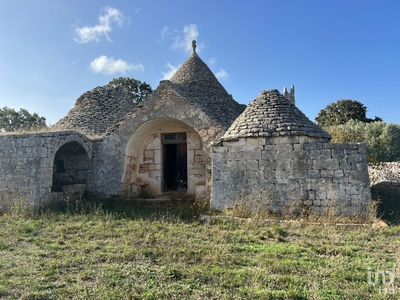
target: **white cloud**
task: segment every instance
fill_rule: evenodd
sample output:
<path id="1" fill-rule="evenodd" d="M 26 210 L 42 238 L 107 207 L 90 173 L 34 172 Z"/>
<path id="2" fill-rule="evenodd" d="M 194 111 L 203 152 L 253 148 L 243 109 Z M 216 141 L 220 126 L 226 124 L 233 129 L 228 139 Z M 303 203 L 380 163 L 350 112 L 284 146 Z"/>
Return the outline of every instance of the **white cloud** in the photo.
<path id="1" fill-rule="evenodd" d="M 217 61 L 217 59 L 213 57 L 208 59 L 208 63 L 211 65 L 214 65 Z"/>
<path id="2" fill-rule="evenodd" d="M 162 30 L 161 31 L 161 39 L 155 42 L 158 43 L 162 41 L 167 38 L 170 34 L 170 30 L 169 30 L 168 26 L 164 26 Z"/>
<path id="3" fill-rule="evenodd" d="M 119 26 L 123 26 L 124 16 L 119 9 L 111 7 L 106 7 L 102 9 L 102 12 L 98 19 L 98 24 L 94 26 L 88 26 L 75 28 L 75 35 L 76 33 L 75 41 L 79 43 L 87 43 L 91 41 L 99 41 L 102 36 L 104 36 L 110 41 L 112 41 L 108 35 L 112 30 L 111 24 L 115 23 Z"/>
<path id="4" fill-rule="evenodd" d="M 221 69 L 219 71 L 215 73 L 215 76 L 219 79 L 228 79 L 229 75 L 225 70 Z"/>
<path id="5" fill-rule="evenodd" d="M 90 63 L 90 67 L 93 72 L 95 73 L 99 73 L 109 75 L 117 73 L 125 73 L 132 70 L 137 71 L 144 71 L 144 68 L 142 64 L 130 64 L 120 59 L 115 60 L 113 57 L 108 57 L 104 55 L 95 59 Z"/>
<path id="6" fill-rule="evenodd" d="M 189 53 L 192 52 L 192 40 L 197 40 L 198 36 L 199 36 L 199 32 L 198 28 L 196 24 L 192 24 L 184 26 L 183 31 L 182 29 L 183 36 L 178 36 L 174 38 L 174 43 L 172 44 L 171 49 L 176 50 L 181 50 Z M 196 51 L 199 53 L 204 46 L 205 45 L 197 43 L 197 46 Z"/>
<path id="7" fill-rule="evenodd" d="M 166 73 L 162 72 L 164 76 L 163 75 L 163 80 L 169 80 L 174 74 L 178 69 L 181 66 L 175 66 L 168 62 L 167 64 L 167 68 L 169 69 Z"/>

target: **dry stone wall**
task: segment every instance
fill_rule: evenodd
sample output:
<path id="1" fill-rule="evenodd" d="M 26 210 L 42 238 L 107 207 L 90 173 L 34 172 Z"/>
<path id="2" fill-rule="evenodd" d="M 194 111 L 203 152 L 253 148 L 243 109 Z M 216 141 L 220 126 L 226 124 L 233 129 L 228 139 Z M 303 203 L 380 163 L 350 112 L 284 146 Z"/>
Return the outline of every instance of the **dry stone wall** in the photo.
<path id="1" fill-rule="evenodd" d="M 323 214 L 329 210 L 343 215 L 365 210 L 371 198 L 369 184 L 366 156 L 366 149 L 364 144 L 331 144 L 322 139 L 313 138 L 302 136 L 286 136 L 282 137 L 252 138 L 242 138 L 235 140 L 225 141 L 219 146 L 214 146 L 212 159 L 213 169 L 211 208 L 220 210 L 226 208 L 231 208 L 243 201 L 255 210 L 264 209 L 272 211 L 284 211 L 290 208 L 307 209 L 317 214 Z"/>
<path id="2" fill-rule="evenodd" d="M 52 191 L 55 155 L 62 146 L 69 143 L 78 143 L 86 152 L 89 161 L 92 154 L 92 142 L 82 135 L 75 132 L 66 131 L 64 132 L 51 132 L 31 134 L 7 135 L 0 135 L 0 207 L 25 197 L 27 200 L 36 202 L 48 200 L 51 195 Z M 87 174 L 87 181 L 93 180 Z"/>
<path id="3" fill-rule="evenodd" d="M 400 189 L 400 162 L 388 162 L 376 165 L 372 165 L 368 167 L 369 171 L 370 180 L 371 186 L 380 183 L 390 183 L 399 187 Z"/>

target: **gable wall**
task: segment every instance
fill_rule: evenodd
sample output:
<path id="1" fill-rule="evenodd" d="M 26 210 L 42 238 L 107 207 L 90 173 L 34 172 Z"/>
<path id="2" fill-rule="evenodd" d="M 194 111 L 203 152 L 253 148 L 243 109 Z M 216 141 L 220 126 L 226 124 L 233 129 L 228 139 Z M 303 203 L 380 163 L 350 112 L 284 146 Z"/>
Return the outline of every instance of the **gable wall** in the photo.
<path id="1" fill-rule="evenodd" d="M 201 109 L 193 105 L 190 101 L 176 93 L 174 89 L 170 87 L 168 82 L 161 82 L 159 87 L 138 107 L 127 115 L 114 132 L 104 137 L 101 142 L 94 143 L 93 152 L 92 168 L 95 179 L 90 191 L 106 196 L 123 196 L 136 195 L 140 192 L 141 186 L 149 184 L 150 190 L 159 193 L 161 189 L 160 163 L 154 165 L 149 164 L 148 168 L 159 168 L 145 173 L 139 173 L 139 168 L 145 157 L 152 159 L 150 151 L 145 152 L 145 150 L 158 150 L 153 153 L 159 155 L 160 146 L 156 146 L 157 149 L 150 149 L 155 141 L 151 137 L 153 133 L 174 130 L 168 127 L 173 122 L 185 124 L 187 132 L 192 132 L 201 140 L 193 144 L 201 143 L 201 150 L 194 146 L 187 149 L 202 151 L 201 162 L 193 162 L 193 168 L 190 162 L 193 152 L 188 150 L 188 166 L 196 179 L 190 180 L 190 190 L 203 193 L 203 189 L 210 190 L 211 176 L 211 142 L 224 133 L 224 129 Z M 193 171 L 205 166 L 206 171 Z M 149 149 L 146 148 L 145 144 L 152 145 Z M 206 176 L 206 178 L 195 177 L 197 176 Z M 142 166 L 142 171 L 148 167 Z M 205 181 L 206 187 L 201 187 Z M 158 160 L 160 156 L 152 158 Z M 139 180 L 146 178 L 145 182 Z"/>

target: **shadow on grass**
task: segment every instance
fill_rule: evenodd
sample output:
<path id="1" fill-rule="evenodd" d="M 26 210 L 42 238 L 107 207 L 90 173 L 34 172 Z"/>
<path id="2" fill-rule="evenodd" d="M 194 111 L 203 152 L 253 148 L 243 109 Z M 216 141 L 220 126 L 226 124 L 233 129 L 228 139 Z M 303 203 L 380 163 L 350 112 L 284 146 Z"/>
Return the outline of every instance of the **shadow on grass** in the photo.
<path id="1" fill-rule="evenodd" d="M 372 198 L 379 201 L 378 210 L 378 216 L 382 218 L 382 220 L 391 225 L 400 225 L 400 185 L 389 182 L 381 182 L 371 187 Z"/>
<path id="2" fill-rule="evenodd" d="M 171 200 L 157 201 L 152 201 L 150 198 L 145 200 L 132 198 L 131 199 L 117 198 L 106 199 L 92 196 L 88 196 L 83 198 L 72 200 L 67 199 L 49 202 L 45 205 L 40 207 L 38 214 L 58 214 L 81 215 L 106 215 L 115 218 L 140 219 L 163 219 L 178 220 L 190 222 L 195 220 L 199 220 L 201 214 L 205 212 L 209 211 L 209 199 L 205 198 L 196 198 L 195 196 L 187 194 L 183 196 L 180 194 L 170 196 Z"/>

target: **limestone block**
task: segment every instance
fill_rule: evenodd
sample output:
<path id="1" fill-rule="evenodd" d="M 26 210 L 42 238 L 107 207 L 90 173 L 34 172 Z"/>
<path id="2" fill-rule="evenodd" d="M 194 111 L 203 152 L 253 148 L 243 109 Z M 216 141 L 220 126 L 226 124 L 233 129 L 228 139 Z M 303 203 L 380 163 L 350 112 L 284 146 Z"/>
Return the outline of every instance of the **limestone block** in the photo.
<path id="1" fill-rule="evenodd" d="M 160 149 L 155 149 L 154 152 L 154 164 L 161 164 L 162 162 L 162 150 Z"/>
<path id="2" fill-rule="evenodd" d="M 303 145 L 303 150 L 321 150 L 322 148 L 323 143 L 307 143 L 309 142 L 301 144 Z M 302 142 L 299 139 L 300 143 Z"/>
<path id="3" fill-rule="evenodd" d="M 293 169 L 293 160 L 287 155 L 282 155 L 282 156 L 278 154 L 279 159 L 278 157 L 276 160 L 276 168 L 277 170 L 288 171 L 292 171 Z"/>
<path id="4" fill-rule="evenodd" d="M 162 174 L 161 170 L 153 170 L 149 172 L 150 176 L 151 177 L 153 178 L 160 177 L 162 176 Z"/>
<path id="5" fill-rule="evenodd" d="M 365 144 L 364 143 L 360 143 L 358 144 L 357 153 L 366 155 L 367 153 L 367 149 Z"/>
<path id="6" fill-rule="evenodd" d="M 249 159 L 245 161 L 242 166 L 243 169 L 248 171 L 257 170 L 259 169 L 259 160 Z"/>
<path id="7" fill-rule="evenodd" d="M 355 154 L 351 154 L 347 156 L 349 162 L 352 163 L 362 163 L 364 160 L 365 155 Z"/>
<path id="8" fill-rule="evenodd" d="M 321 176 L 321 172 L 318 170 L 308 170 L 307 172 L 308 178 L 320 178 Z"/>
<path id="9" fill-rule="evenodd" d="M 339 164 L 338 159 L 332 158 L 325 158 L 321 157 L 319 158 L 313 159 L 313 169 L 327 169 L 325 170 L 334 169 L 339 169 Z"/>
<path id="10" fill-rule="evenodd" d="M 332 178 L 334 175 L 334 170 L 326 170 L 324 169 L 320 171 L 321 176 L 319 177 L 326 178 Z"/>
<path id="11" fill-rule="evenodd" d="M 314 158 L 320 158 L 321 156 L 321 150 L 317 149 L 312 149 L 310 150 L 309 151 L 309 157 L 313 159 Z"/>
<path id="12" fill-rule="evenodd" d="M 349 177 L 349 182 L 351 183 L 355 183 L 360 182 L 364 180 L 365 180 L 365 174 L 357 172 L 358 171 L 348 171 Z"/>
<path id="13" fill-rule="evenodd" d="M 221 154 L 222 153 L 214 153 L 212 159 L 212 161 L 213 165 L 218 164 L 220 164 L 222 162 L 222 158 L 223 158 Z M 224 158 L 226 157 L 225 155 Z"/>
<path id="14" fill-rule="evenodd" d="M 261 153 L 261 159 L 264 160 L 268 161 L 271 160 L 275 160 L 276 153 L 272 150 L 262 150 Z"/>
<path id="15" fill-rule="evenodd" d="M 45 147 L 35 147 L 32 149 L 32 153 L 33 152 L 35 156 L 42 158 L 48 157 L 46 156 L 48 155 L 47 148 Z"/>
<path id="16" fill-rule="evenodd" d="M 333 177 L 344 177 L 344 171 L 342 169 L 339 169 L 335 170 L 333 175 L 335 176 Z"/>
<path id="17" fill-rule="evenodd" d="M 349 181 L 349 177 L 346 175 L 343 176 L 337 177 L 333 177 L 332 180 L 334 183 L 348 183 Z"/>
<path id="18" fill-rule="evenodd" d="M 187 149 L 187 162 L 189 163 L 193 163 L 195 160 L 195 150 L 191 149 Z"/>
<path id="19" fill-rule="evenodd" d="M 148 149 L 144 150 L 144 160 L 150 160 L 154 158 L 154 150 L 153 150 Z"/>
<path id="20" fill-rule="evenodd" d="M 315 194 L 315 198 L 318 200 L 322 200 L 327 198 L 327 191 L 325 190 L 317 190 Z"/>

